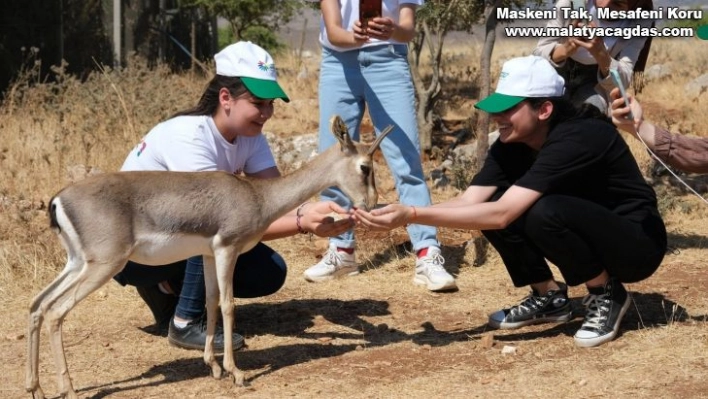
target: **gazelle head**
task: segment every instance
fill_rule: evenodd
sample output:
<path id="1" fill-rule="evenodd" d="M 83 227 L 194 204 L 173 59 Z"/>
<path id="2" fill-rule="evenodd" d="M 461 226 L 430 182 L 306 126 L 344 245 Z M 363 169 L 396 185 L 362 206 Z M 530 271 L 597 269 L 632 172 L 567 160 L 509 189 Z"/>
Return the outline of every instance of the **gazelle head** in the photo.
<path id="1" fill-rule="evenodd" d="M 393 126 L 389 126 L 381 132 L 374 142 L 370 144 L 360 143 L 354 142 L 351 138 L 346 124 L 339 116 L 335 115 L 330 119 L 330 128 L 332 133 L 338 140 L 344 157 L 348 159 L 351 163 L 347 169 L 349 171 L 355 171 L 356 175 L 351 178 L 340 178 L 338 182 L 338 186 L 351 200 L 353 205 L 363 209 L 370 210 L 377 204 L 378 196 L 375 183 L 373 159 L 373 155 L 383 139 L 393 130 Z"/>

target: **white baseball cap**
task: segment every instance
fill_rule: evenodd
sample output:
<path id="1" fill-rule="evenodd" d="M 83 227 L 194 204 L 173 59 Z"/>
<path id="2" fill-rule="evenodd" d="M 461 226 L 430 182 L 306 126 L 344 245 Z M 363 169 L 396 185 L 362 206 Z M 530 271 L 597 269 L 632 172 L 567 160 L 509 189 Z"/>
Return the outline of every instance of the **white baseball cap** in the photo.
<path id="1" fill-rule="evenodd" d="M 289 103 L 289 99 L 278 83 L 275 65 L 273 60 L 269 53 L 259 46 L 248 41 L 240 41 L 226 47 L 214 56 L 216 67 L 216 74 L 229 77 L 239 77 L 250 92 L 255 96 L 262 99 L 269 99 L 280 98 Z"/>
<path id="2" fill-rule="evenodd" d="M 498 113 L 508 110 L 527 98 L 561 97 L 564 93 L 564 80 L 546 58 L 531 55 L 531 56 L 514 58 L 504 62 L 495 92 L 477 103 L 474 107 L 490 113 Z"/>

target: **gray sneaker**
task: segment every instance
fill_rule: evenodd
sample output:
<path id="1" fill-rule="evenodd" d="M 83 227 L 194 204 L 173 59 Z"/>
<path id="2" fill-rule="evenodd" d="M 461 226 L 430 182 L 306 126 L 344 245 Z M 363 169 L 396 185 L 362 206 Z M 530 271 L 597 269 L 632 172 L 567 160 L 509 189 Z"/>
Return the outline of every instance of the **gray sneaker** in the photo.
<path id="1" fill-rule="evenodd" d="M 414 281 L 415 285 L 425 285 L 428 290 L 433 291 L 442 291 L 453 290 L 457 288 L 455 278 L 447 272 L 444 266 L 445 261 L 441 254 L 439 247 L 429 247 L 426 256 L 417 259 Z"/>
<path id="2" fill-rule="evenodd" d="M 171 345 L 185 349 L 204 350 L 206 339 L 206 314 L 203 315 L 197 319 L 192 321 L 182 328 L 177 327 L 174 323 L 174 319 L 170 320 L 168 333 L 168 340 Z M 220 319 L 217 323 L 213 344 L 214 353 L 218 355 L 223 354 L 224 350 L 224 335 L 223 326 Z M 232 332 L 232 345 L 234 351 L 241 349 L 244 345 L 244 339 L 239 333 Z"/>
<path id="3" fill-rule="evenodd" d="M 329 248 L 323 256 L 322 260 L 313 266 L 307 269 L 304 273 L 305 280 L 312 282 L 321 282 L 331 280 L 340 276 L 359 274 L 359 270 L 354 253 L 350 254 L 342 251 L 338 251 L 335 244 L 330 244 Z"/>
<path id="4" fill-rule="evenodd" d="M 529 325 L 550 322 L 566 322 L 572 318 L 572 311 L 571 304 L 568 298 L 566 284 L 558 283 L 561 289 L 556 290 L 550 290 L 544 295 L 540 295 L 534 290 L 518 305 L 497 311 L 489 316 L 488 324 L 492 327 L 500 329 L 514 329 Z"/>

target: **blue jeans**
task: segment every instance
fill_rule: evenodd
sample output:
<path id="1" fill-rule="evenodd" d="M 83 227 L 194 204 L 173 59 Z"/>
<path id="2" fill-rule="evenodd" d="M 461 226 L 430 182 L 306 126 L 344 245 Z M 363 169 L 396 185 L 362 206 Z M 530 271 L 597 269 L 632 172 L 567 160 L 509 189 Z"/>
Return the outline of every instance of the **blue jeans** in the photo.
<path id="1" fill-rule="evenodd" d="M 179 292 L 180 296 L 175 313 L 178 317 L 189 320 L 196 319 L 205 312 L 205 286 L 202 256 L 195 256 L 186 260 L 163 266 L 150 266 L 129 262 L 123 270 L 113 278 L 122 285 L 147 286 L 155 285 L 163 281 L 168 281 L 173 289 Z M 235 297 L 242 298 L 252 298 L 265 296 L 277 292 L 284 284 L 287 272 L 287 267 L 285 262 L 279 254 L 263 243 L 258 243 L 254 248 L 238 257 L 235 267 L 233 283 Z"/>
<path id="2" fill-rule="evenodd" d="M 377 135 L 390 124 L 395 128 L 383 141 L 380 147 L 394 178 L 400 202 L 407 205 L 426 206 L 431 204 L 430 194 L 424 178 L 420 155 L 414 91 L 407 56 L 407 45 L 382 45 L 343 52 L 334 51 L 323 47 L 319 86 L 320 129 L 319 134 L 319 147 L 320 153 L 335 144 L 336 140 L 329 129 L 329 120 L 334 115 L 339 115 L 346 123 L 354 140 L 360 140 L 359 128 L 367 106 Z M 436 227 L 410 224 L 407 229 L 414 250 L 438 245 Z M 346 208 L 351 207 L 351 201 L 338 189 L 332 186 L 321 193 L 322 200 L 332 200 Z M 341 248 L 353 248 L 355 244 L 353 230 L 329 240 Z"/>

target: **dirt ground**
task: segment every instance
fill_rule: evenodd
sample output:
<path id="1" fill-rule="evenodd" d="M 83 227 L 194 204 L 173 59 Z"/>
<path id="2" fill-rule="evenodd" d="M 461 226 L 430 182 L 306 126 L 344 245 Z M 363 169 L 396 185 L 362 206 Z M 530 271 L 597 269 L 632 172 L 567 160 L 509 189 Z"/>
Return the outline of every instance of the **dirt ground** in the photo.
<path id="1" fill-rule="evenodd" d="M 568 323 L 531 326 L 516 330 L 493 330 L 486 325 L 488 313 L 518 302 L 528 291 L 513 287 L 499 257 L 492 250 L 484 263 L 475 266 L 475 253 L 467 243 L 475 233 L 441 228 L 439 234 L 447 267 L 457 278 L 459 291 L 435 294 L 413 284 L 414 258 L 407 250 L 407 237 L 401 229 L 383 235 L 358 230 L 358 256 L 362 274 L 316 285 L 301 278 L 304 270 L 316 262 L 325 245 L 302 235 L 269 242 L 288 261 L 289 275 L 281 291 L 264 299 L 235 299 L 236 330 L 246 337 L 247 348 L 236 353 L 236 365 L 246 373 L 248 387 L 234 387 L 229 379 L 213 380 L 200 352 L 171 347 L 165 338 L 142 331 L 153 319 L 134 289 L 111 282 L 76 306 L 65 320 L 63 334 L 70 374 L 79 397 L 96 399 L 155 398 L 473 398 L 708 398 L 708 274 L 705 267 L 708 256 L 708 206 L 692 196 L 662 191 L 659 202 L 672 202 L 674 211 L 665 214 L 671 250 L 655 275 L 640 283 L 627 285 L 634 299 L 616 340 L 594 349 L 577 348 L 572 339 L 582 320 L 579 316 Z M 1 316 L 0 337 L 0 398 L 29 398 L 25 386 L 27 312 L 30 301 L 49 281 L 31 286 L 0 275 Z M 40 382 L 49 399 L 59 397 L 55 370 L 47 334 L 42 331 L 40 353 Z M 0 220 L 16 220 L 17 231 L 29 224 L 45 231 L 47 223 L 44 210 L 18 217 L 0 203 Z M 7 236 L 11 234 L 0 231 L 0 251 L 23 251 Z M 385 201 L 395 201 L 391 183 L 384 182 L 378 186 Z M 570 294 L 578 309 L 585 293 L 582 287 L 571 287 Z M 450 193 L 433 191 L 434 202 Z M 15 265 L 1 265 L 0 270 L 11 270 Z M 49 233 L 40 236 L 48 240 L 57 240 Z M 22 265 L 31 271 L 36 264 Z"/>
<path id="2" fill-rule="evenodd" d="M 491 330 L 486 324 L 487 314 L 504 305 L 513 304 L 527 293 L 512 287 L 499 257 L 493 251 L 482 266 L 473 266 L 473 252 L 464 246 L 472 233 L 442 229 L 440 235 L 448 267 L 458 278 L 459 291 L 434 294 L 412 284 L 414 258 L 407 251 L 403 230 L 377 235 L 359 230 L 359 258 L 362 274 L 322 284 L 305 283 L 301 273 L 314 262 L 324 243 L 299 236 L 270 242 L 288 261 L 290 273 L 283 289 L 270 297 L 253 300 L 236 300 L 236 330 L 246 337 L 248 348 L 237 353 L 237 364 L 246 374 L 249 387 L 234 387 L 228 379 L 213 380 L 199 353 L 171 347 L 165 338 L 151 335 L 141 329 L 151 324 L 151 314 L 132 288 L 122 288 L 113 281 L 72 310 L 64 325 L 64 337 L 70 373 L 79 397 L 92 398 L 269 398 L 294 397 L 351 398 L 503 397 L 708 398 L 708 296 L 708 276 L 703 265 L 706 256 L 705 219 L 677 224 L 667 219 L 672 249 L 658 272 L 644 282 L 629 285 L 634 301 L 621 326 L 621 334 L 614 342 L 592 349 L 576 348 L 572 338 L 582 319 L 558 325 L 541 325 L 508 331 Z M 4 288 L 3 332 L 0 338 L 0 398 L 27 398 L 24 388 L 27 306 L 34 292 L 19 292 L 8 287 Z M 57 397 L 56 375 L 45 331 L 40 350 L 40 380 L 48 397 Z M 570 290 L 575 304 L 579 307 L 584 291 L 579 286 Z"/>

